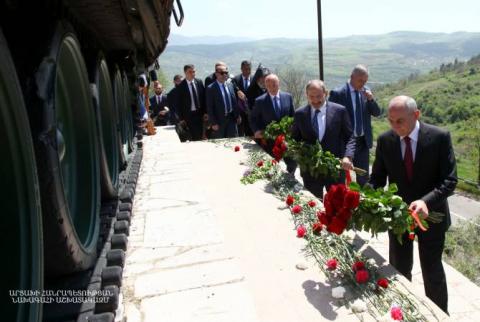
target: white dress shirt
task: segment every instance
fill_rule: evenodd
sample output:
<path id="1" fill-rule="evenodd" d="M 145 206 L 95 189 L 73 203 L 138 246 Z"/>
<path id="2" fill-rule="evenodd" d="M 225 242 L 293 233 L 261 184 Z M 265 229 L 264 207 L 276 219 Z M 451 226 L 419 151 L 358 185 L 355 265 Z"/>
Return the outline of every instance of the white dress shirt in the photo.
<path id="1" fill-rule="evenodd" d="M 356 108 L 356 95 L 355 90 L 349 82 L 348 84 L 350 92 L 352 105 L 353 109 L 353 113 L 354 117 L 353 118 L 354 122 L 353 126 L 353 132 L 355 136 L 356 134 L 356 120 L 355 116 Z M 362 89 L 358 91 L 359 93 L 359 97 L 361 103 L 363 99 L 362 94 L 362 93 L 364 90 L 364 88 L 362 88 Z M 364 130 L 362 127 L 362 133 L 359 135 L 362 136 L 364 135 Z"/>
<path id="2" fill-rule="evenodd" d="M 192 86 L 194 87 L 198 97 L 198 89 L 196 88 L 194 80 L 190 81 L 187 80 L 188 88 L 190 93 L 191 103 L 191 111 L 196 111 L 195 104 L 195 99 L 192 90 Z"/>
<path id="3" fill-rule="evenodd" d="M 320 142 L 323 138 L 325 133 L 326 125 L 326 102 L 324 102 L 324 104 L 320 107 L 320 111 L 317 115 L 318 128 L 319 138 Z M 315 116 L 315 112 L 316 110 L 314 107 L 310 106 L 311 110 L 311 121 L 313 125 L 313 120 Z"/>
<path id="4" fill-rule="evenodd" d="M 417 120 L 414 128 L 410 134 L 408 135 L 410 138 L 413 160 L 415 160 L 417 143 L 418 143 L 418 138 L 420 125 L 418 120 Z M 405 135 L 404 137 L 400 137 L 401 148 L 402 158 L 404 158 L 406 148 L 406 144 L 404 140 Z"/>

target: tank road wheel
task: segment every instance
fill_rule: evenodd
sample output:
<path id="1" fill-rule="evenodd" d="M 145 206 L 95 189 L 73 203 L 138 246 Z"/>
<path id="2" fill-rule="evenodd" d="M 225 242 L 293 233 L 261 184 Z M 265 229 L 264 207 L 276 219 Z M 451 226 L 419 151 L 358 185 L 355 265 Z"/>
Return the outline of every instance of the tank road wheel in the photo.
<path id="1" fill-rule="evenodd" d="M 22 95 L 13 62 L 10 56 L 5 39 L 0 30 L 0 145 L 2 152 L 0 159 L 0 168 L 2 216 L 0 247 L 0 253 L 3 259 L 0 268 L 0 272 L 2 279 L 2 292 L 0 299 L 2 306 L 2 321 L 40 321 L 42 317 L 42 305 L 38 303 L 13 303 L 11 296 L 15 297 L 14 293 L 10 294 L 10 291 L 21 290 L 37 290 L 41 292 L 43 284 L 42 231 L 40 197 L 32 138 L 30 132 L 29 123 Z M 17 298 L 22 297 L 17 294 Z"/>
<path id="2" fill-rule="evenodd" d="M 42 128 L 37 146 L 37 159 L 41 188 L 45 252 L 45 273 L 49 276 L 61 275 L 84 270 L 89 268 L 95 263 L 99 226 L 100 194 L 99 150 L 98 145 L 99 139 L 95 121 L 95 116 L 85 63 L 77 39 L 71 29 L 60 25 L 52 41 L 49 56 L 42 61 L 36 77 L 39 96 L 43 99 L 41 106 L 42 110 Z"/>
<path id="3" fill-rule="evenodd" d="M 100 152 L 101 184 L 102 198 L 107 199 L 112 199 L 118 196 L 120 158 L 119 143 L 119 134 L 117 126 L 117 117 L 114 104 L 112 85 L 106 60 L 102 58 L 97 62 L 94 81 L 97 89 L 94 94 L 94 99 L 96 106 L 96 112 L 98 128 L 101 134 L 100 139 Z"/>
<path id="4" fill-rule="evenodd" d="M 117 112 L 119 124 L 121 141 L 121 151 L 123 159 L 126 160 L 130 151 L 129 150 L 128 143 L 129 131 L 128 133 L 126 106 L 125 94 L 122 77 L 120 72 L 118 68 L 115 68 L 113 75 L 113 90 L 115 106 Z"/>
<path id="5" fill-rule="evenodd" d="M 133 143 L 133 139 L 136 133 L 135 128 L 133 121 L 133 117 L 132 113 L 131 102 L 132 99 L 128 81 L 128 79 L 125 74 L 123 74 L 122 81 L 123 86 L 124 98 L 125 115 L 127 134 L 127 143 L 129 152 L 132 152 L 134 147 Z"/>

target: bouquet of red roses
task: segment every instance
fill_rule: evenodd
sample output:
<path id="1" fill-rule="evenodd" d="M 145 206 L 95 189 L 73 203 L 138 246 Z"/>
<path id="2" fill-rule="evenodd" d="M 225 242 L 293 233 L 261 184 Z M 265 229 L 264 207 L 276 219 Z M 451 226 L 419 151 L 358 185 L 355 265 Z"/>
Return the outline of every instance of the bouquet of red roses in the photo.
<path id="1" fill-rule="evenodd" d="M 325 196 L 323 202 L 325 210 L 323 211 L 319 211 L 317 215 L 320 222 L 326 226 L 327 231 L 340 235 L 347 227 L 354 210 L 359 206 L 360 200 L 360 192 L 350 190 L 343 184 L 338 184 L 336 185 L 332 185 Z"/>

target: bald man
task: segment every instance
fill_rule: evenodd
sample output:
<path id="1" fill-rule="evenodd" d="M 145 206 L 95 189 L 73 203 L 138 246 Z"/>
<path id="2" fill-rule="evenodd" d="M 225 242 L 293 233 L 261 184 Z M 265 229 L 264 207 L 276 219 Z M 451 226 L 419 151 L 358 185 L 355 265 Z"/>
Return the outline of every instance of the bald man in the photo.
<path id="1" fill-rule="evenodd" d="M 250 119 L 250 126 L 254 134 L 254 139 L 263 139 L 263 132 L 270 123 L 281 120 L 283 117 L 288 116 L 293 117 L 295 109 L 293 103 L 293 99 L 291 94 L 286 92 L 280 91 L 280 82 L 278 76 L 274 74 L 270 74 L 265 77 L 265 85 L 267 92 L 257 98 L 252 111 Z M 293 160 L 286 159 L 287 169 L 288 173 L 293 173 L 297 167 Z M 267 141 L 267 146 L 263 146 L 267 153 L 272 154 L 273 145 L 273 141 Z"/>
<path id="2" fill-rule="evenodd" d="M 392 129 L 380 135 L 377 141 L 375 158 L 369 183 L 376 188 L 385 186 L 386 182 L 398 184 L 398 193 L 409 205 L 409 209 L 417 211 L 425 217 L 431 211 L 439 212 L 444 214 L 443 220 L 439 223 L 430 223 L 427 231 L 417 230 L 419 252 L 425 291 L 426 295 L 444 311 L 448 314 L 448 297 L 446 279 L 442 263 L 442 256 L 445 240 L 445 233 L 450 225 L 450 216 L 447 198 L 453 193 L 457 183 L 456 162 L 449 132 L 434 126 L 419 121 L 420 113 L 413 98 L 406 96 L 397 96 L 390 101 L 387 115 Z M 389 259 L 391 264 L 408 279 L 412 279 L 413 253 L 413 241 L 409 239 L 407 232 L 403 236 L 403 244 L 399 243 L 395 235 L 390 230 L 389 235 Z"/>

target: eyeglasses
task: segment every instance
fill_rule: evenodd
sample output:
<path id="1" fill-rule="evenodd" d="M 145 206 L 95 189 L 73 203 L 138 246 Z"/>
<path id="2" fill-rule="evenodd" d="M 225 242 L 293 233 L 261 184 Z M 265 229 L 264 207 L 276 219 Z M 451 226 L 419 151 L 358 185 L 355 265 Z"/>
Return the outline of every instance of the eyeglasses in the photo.
<path id="1" fill-rule="evenodd" d="M 218 74 L 223 75 L 227 75 L 230 73 L 227 71 L 217 71 Z"/>

